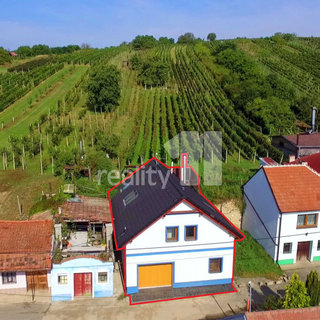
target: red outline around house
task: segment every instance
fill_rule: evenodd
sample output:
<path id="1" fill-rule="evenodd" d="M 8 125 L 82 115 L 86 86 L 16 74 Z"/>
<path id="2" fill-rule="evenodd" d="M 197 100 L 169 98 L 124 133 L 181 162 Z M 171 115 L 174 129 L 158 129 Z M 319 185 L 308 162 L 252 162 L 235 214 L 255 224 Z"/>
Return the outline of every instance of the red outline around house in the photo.
<path id="1" fill-rule="evenodd" d="M 199 175 L 192 166 L 187 165 L 187 168 L 191 168 L 195 174 L 197 178 L 199 192 L 201 196 L 205 198 L 227 221 L 241 233 L 243 237 L 239 239 L 234 238 L 233 261 L 232 276 L 231 285 L 235 291 L 208 294 L 183 297 L 167 299 L 152 301 L 132 303 L 131 296 L 126 293 L 126 246 L 119 248 L 117 242 L 115 234 L 115 230 L 112 209 L 110 193 L 111 191 L 120 185 L 138 171 L 145 166 L 151 161 L 154 160 L 158 162 L 164 166 L 168 169 L 177 169 L 182 168 L 183 164 L 180 166 L 168 166 L 159 160 L 155 157 L 152 157 L 129 175 L 123 179 L 117 184 L 115 186 L 108 190 L 108 197 L 111 215 L 112 224 L 116 249 L 117 250 L 124 250 L 124 292 L 125 296 L 129 297 L 130 305 L 146 304 L 148 303 L 161 302 L 165 301 L 176 300 L 206 296 L 221 294 L 237 292 L 237 291 L 233 284 L 234 278 L 235 251 L 236 243 L 241 241 L 245 239 L 245 235 L 223 214 L 218 210 L 215 205 L 210 202 L 203 194 L 201 191 Z M 168 214 L 172 211 L 171 207 L 170 210 L 166 212 L 162 215 L 146 228 L 133 237 L 130 241 L 131 241 L 164 216 Z M 196 207 L 199 211 L 217 224 L 219 224 L 222 228 L 227 229 L 220 224 L 210 216 L 198 208 Z M 173 208 L 177 206 L 180 203 L 184 201 L 195 207 L 195 206 L 185 199 L 176 204 Z M 188 154 L 184 152 L 181 156 L 181 162 L 184 155 L 186 155 L 188 164 Z M 228 232 L 232 233 L 229 229 Z"/>

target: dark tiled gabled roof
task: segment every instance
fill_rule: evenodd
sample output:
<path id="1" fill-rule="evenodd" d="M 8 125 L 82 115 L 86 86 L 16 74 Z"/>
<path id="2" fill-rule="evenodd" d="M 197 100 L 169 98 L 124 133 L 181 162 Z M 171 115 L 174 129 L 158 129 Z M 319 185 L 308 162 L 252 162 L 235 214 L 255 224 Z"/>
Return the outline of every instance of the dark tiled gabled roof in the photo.
<path id="1" fill-rule="evenodd" d="M 309 134 L 309 133 L 296 134 L 292 135 L 287 135 L 283 137 L 292 143 L 297 146 L 304 147 L 312 147 L 310 146 L 316 147 L 320 147 L 320 133 L 317 132 Z"/>
<path id="2" fill-rule="evenodd" d="M 192 187 L 182 186 L 179 179 L 164 166 L 156 160 L 152 160 L 135 173 L 130 179 L 131 183 L 126 185 L 122 184 L 117 187 L 117 194 L 111 199 L 112 213 L 114 220 L 114 225 L 117 247 L 121 248 L 129 241 L 181 201 L 185 199 L 224 227 L 235 236 L 239 238 L 243 238 L 242 233 L 234 226 L 215 208 L 201 195 L 195 191 Z M 145 180 L 144 184 L 141 183 L 149 170 L 154 170 L 151 181 Z M 168 181 L 164 189 L 163 184 L 160 177 L 168 177 Z"/>

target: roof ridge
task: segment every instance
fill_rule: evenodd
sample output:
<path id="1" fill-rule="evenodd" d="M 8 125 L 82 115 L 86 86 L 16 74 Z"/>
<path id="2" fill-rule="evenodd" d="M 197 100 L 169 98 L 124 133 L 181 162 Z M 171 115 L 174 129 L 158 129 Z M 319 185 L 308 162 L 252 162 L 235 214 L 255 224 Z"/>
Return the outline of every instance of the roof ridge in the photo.
<path id="1" fill-rule="evenodd" d="M 310 167 L 308 164 L 299 163 L 297 164 L 286 164 L 278 166 L 263 166 L 263 168 L 284 168 L 282 167 L 289 168 L 300 167 L 304 167 L 308 169 L 319 177 L 320 177 L 320 173 L 319 173 Z"/>

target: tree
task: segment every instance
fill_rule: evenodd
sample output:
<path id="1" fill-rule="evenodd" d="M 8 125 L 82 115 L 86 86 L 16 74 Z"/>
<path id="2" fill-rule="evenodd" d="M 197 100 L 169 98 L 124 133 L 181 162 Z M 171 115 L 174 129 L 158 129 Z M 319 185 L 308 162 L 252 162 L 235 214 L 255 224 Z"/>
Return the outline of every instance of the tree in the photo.
<path id="1" fill-rule="evenodd" d="M 299 277 L 297 273 L 294 273 L 291 278 L 287 287 L 286 288 L 286 292 L 284 300 L 283 305 L 285 309 L 310 307 L 310 298 L 307 292 L 307 290 L 304 283 L 303 282 L 299 280 Z"/>
<path id="2" fill-rule="evenodd" d="M 161 44 L 165 45 L 170 44 L 174 44 L 174 42 L 175 42 L 173 38 L 161 37 L 160 37 L 158 41 L 160 45 Z"/>
<path id="3" fill-rule="evenodd" d="M 167 64 L 159 60 L 150 59 L 142 63 L 140 70 L 140 71 L 138 75 L 138 82 L 142 84 L 142 85 L 153 86 L 162 86 L 168 81 L 169 67 Z"/>
<path id="4" fill-rule="evenodd" d="M 319 305 L 320 289 L 320 283 L 318 278 L 318 274 L 316 270 L 312 270 L 307 276 L 306 282 L 306 286 L 308 294 L 310 297 L 310 305 L 313 306 L 317 306 Z"/>
<path id="5" fill-rule="evenodd" d="M 1 46 L 0 49 L 0 65 L 5 63 L 7 62 L 11 62 L 11 58 L 8 51 L 4 49 Z"/>
<path id="6" fill-rule="evenodd" d="M 133 48 L 136 50 L 151 49 L 149 48 L 155 47 L 157 42 L 155 38 L 153 36 L 147 35 L 138 35 L 132 42 Z"/>
<path id="7" fill-rule="evenodd" d="M 207 40 L 211 42 L 215 41 L 216 39 L 216 34 L 214 33 L 209 33 L 207 37 Z"/>
<path id="8" fill-rule="evenodd" d="M 179 35 L 178 42 L 178 43 L 183 44 L 193 44 L 195 41 L 195 37 L 193 33 L 189 32 L 184 34 L 180 36 Z"/>
<path id="9" fill-rule="evenodd" d="M 87 91 L 88 89 L 88 106 L 90 110 L 95 111 L 111 111 L 115 109 L 115 107 L 119 105 L 120 93 L 120 86 L 119 84 L 121 75 L 118 69 L 114 66 L 99 66 L 99 68 L 95 68 L 91 73 L 88 82 Z"/>
<path id="10" fill-rule="evenodd" d="M 50 54 L 51 52 L 49 46 L 41 44 L 37 44 L 39 45 L 34 45 L 32 48 L 32 55 L 41 55 Z"/>
<path id="11" fill-rule="evenodd" d="M 31 50 L 30 46 L 20 46 L 16 51 L 17 54 L 22 57 L 27 57 L 32 56 L 32 48 Z"/>

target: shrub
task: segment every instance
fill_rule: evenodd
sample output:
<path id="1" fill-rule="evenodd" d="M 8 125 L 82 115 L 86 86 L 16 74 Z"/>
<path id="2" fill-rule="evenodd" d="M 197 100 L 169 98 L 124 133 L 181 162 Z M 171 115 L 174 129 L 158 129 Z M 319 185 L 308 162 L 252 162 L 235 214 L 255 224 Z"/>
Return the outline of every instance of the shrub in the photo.
<path id="1" fill-rule="evenodd" d="M 310 297 L 310 305 L 313 306 L 318 306 L 319 304 L 320 285 L 318 277 L 318 274 L 316 270 L 312 270 L 307 276 L 306 282 L 306 286 L 308 294 Z"/>

